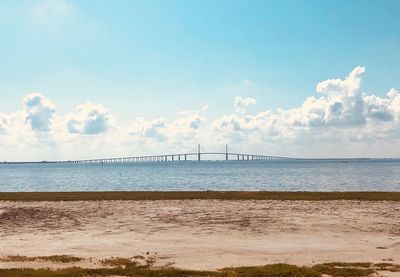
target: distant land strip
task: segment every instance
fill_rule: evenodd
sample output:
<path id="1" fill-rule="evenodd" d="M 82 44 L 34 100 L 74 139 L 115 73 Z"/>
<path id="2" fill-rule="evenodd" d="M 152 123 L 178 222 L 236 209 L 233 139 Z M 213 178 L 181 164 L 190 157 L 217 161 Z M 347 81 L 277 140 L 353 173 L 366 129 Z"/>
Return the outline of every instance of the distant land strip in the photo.
<path id="1" fill-rule="evenodd" d="M 380 201 L 400 201 L 400 192 L 342 192 L 302 192 L 254 191 L 105 191 L 103 192 L 0 192 L 0 201 L 91 201 L 114 200 L 182 200 L 189 199 L 220 200 L 304 200 L 315 201 L 338 200 Z"/>

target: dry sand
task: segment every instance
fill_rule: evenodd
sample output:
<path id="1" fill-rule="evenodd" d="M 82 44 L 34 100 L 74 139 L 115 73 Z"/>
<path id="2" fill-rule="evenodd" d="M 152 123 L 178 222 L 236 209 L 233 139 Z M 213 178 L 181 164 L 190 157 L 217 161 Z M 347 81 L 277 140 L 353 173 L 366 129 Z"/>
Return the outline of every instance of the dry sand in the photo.
<path id="1" fill-rule="evenodd" d="M 99 259 L 112 256 L 129 257 L 148 252 L 156 256 L 159 264 L 175 263 L 177 267 L 196 269 L 217 269 L 230 266 L 257 265 L 282 262 L 300 265 L 309 265 L 330 261 L 353 262 L 391 262 L 400 264 L 400 202 L 329 201 L 203 200 L 161 200 L 157 201 L 88 201 L 66 202 L 0 202 L 0 256 L 11 255 L 41 256 L 46 255 L 69 254 L 81 257 Z M 12 267 L 21 264 L 1 262 L 0 267 Z M 39 265 L 31 262 L 22 265 L 30 267 Z M 85 266 L 95 266 L 85 260 Z"/>

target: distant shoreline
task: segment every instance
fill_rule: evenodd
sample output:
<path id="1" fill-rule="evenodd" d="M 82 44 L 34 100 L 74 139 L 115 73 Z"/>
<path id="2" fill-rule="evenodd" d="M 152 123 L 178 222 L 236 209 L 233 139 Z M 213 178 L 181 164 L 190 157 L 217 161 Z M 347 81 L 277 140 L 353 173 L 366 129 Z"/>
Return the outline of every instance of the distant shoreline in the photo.
<path id="1" fill-rule="evenodd" d="M 0 192 L 0 201 L 92 201 L 115 200 L 186 200 L 190 199 L 219 200 L 288 200 L 294 201 L 299 200 L 319 201 L 338 200 L 378 201 L 400 201 L 400 192 L 387 192 L 373 191 L 363 192 L 359 191 L 349 192 L 317 192 L 299 191 L 295 192 L 281 191 L 101 191 L 97 192 L 93 191 L 78 192 Z"/>

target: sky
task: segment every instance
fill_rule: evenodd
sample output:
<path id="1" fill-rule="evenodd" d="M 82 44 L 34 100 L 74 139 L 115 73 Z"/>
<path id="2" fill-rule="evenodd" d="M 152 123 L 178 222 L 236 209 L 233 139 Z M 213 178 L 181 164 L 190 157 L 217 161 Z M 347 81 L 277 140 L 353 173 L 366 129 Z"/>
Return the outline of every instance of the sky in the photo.
<path id="1" fill-rule="evenodd" d="M 253 0 L 185 1 L 147 1 L 3 0 L 0 4 L 0 161 L 79 159 L 195 151 L 199 142 L 205 151 L 223 151 L 226 143 L 232 151 L 296 157 L 400 157 L 400 1 L 337 0 L 333 1 L 300 0 L 258 1 Z"/>

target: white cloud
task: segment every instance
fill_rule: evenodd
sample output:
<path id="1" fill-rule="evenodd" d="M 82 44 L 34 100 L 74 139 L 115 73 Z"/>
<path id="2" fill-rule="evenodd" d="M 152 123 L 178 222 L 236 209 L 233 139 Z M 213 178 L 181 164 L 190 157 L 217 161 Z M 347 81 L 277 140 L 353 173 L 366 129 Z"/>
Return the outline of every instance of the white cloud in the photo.
<path id="1" fill-rule="evenodd" d="M 177 119 L 167 126 L 168 127 L 167 132 L 170 137 L 176 140 L 185 139 L 193 139 L 199 131 L 202 124 L 206 118 L 202 115 L 205 113 L 204 106 L 201 112 L 193 111 L 186 111 L 178 113 L 179 118 Z"/>
<path id="2" fill-rule="evenodd" d="M 397 122 L 400 122 L 400 95 L 399 91 L 393 88 L 387 93 L 387 95 L 389 99 L 388 108 L 391 112 L 392 111 L 394 118 Z"/>
<path id="3" fill-rule="evenodd" d="M 137 118 L 133 124 L 132 123 L 130 134 L 137 137 L 145 139 L 150 139 L 158 141 L 164 141 L 166 138 L 165 134 L 164 136 L 164 131 L 166 126 L 165 119 L 163 118 L 159 118 L 152 120 L 147 120 L 143 118 Z"/>
<path id="4" fill-rule="evenodd" d="M 164 118 L 159 118 L 152 120 L 147 120 L 143 118 L 137 118 L 130 128 L 130 135 L 139 139 L 145 143 L 147 138 L 153 142 L 167 142 L 172 144 L 176 143 L 180 143 L 183 141 L 190 141 L 194 139 L 199 132 L 201 126 L 205 119 L 203 115 L 207 110 L 208 106 L 204 106 L 200 111 L 181 111 L 177 113 L 178 118 L 170 122 L 169 122 Z"/>
<path id="5" fill-rule="evenodd" d="M 353 95 L 359 90 L 361 82 L 361 75 L 365 72 L 365 68 L 361 66 L 356 66 L 352 71 L 346 78 L 345 80 L 337 79 L 329 79 L 325 81 L 318 83 L 316 88 L 317 92 L 323 93 L 327 93 L 339 95 Z"/>
<path id="6" fill-rule="evenodd" d="M 55 104 L 45 97 L 38 93 L 33 93 L 26 96 L 23 100 L 24 107 L 26 112 L 25 122 L 29 124 L 34 131 L 49 131 L 50 127 L 51 121 L 55 112 Z"/>
<path id="7" fill-rule="evenodd" d="M 76 107 L 75 113 L 70 114 L 66 116 L 66 124 L 69 132 L 72 133 L 90 135 L 96 134 L 103 133 L 107 131 L 112 128 L 114 123 L 114 119 L 109 109 L 99 104 L 94 104 L 90 102 L 85 103 L 87 104 L 80 105 Z"/>
<path id="8" fill-rule="evenodd" d="M 234 100 L 234 107 L 236 111 L 236 112 L 241 113 L 245 113 L 246 109 L 247 106 L 256 104 L 256 100 L 253 98 L 245 98 L 238 96 L 236 96 Z"/>
<path id="9" fill-rule="evenodd" d="M 303 126 L 314 127 L 322 125 L 327 126 L 341 127 L 364 126 L 375 121 L 394 121 L 394 115 L 396 107 L 390 104 L 396 101 L 397 96 L 395 91 L 390 92 L 391 97 L 385 98 L 381 98 L 374 95 L 367 95 L 361 91 L 361 76 L 365 71 L 365 67 L 357 67 L 343 80 L 338 79 L 334 80 L 329 80 L 322 82 L 317 85 L 317 92 L 327 95 L 319 98 L 311 97 L 306 100 L 300 108 L 288 110 L 284 112 L 290 123 L 297 124 Z"/>
<path id="10" fill-rule="evenodd" d="M 355 142 L 360 144 L 367 143 L 371 144 L 379 141 L 393 139 L 400 140 L 398 129 L 400 125 L 400 95 L 394 88 L 389 91 L 386 98 L 379 97 L 361 92 L 361 76 L 365 71 L 365 67 L 356 67 L 344 80 L 336 79 L 320 82 L 317 86 L 317 92 L 324 95 L 320 97 L 308 97 L 300 107 L 285 110 L 281 109 L 275 112 L 269 111 L 262 112 L 255 115 L 239 114 L 225 115 L 215 120 L 212 124 L 213 129 L 222 137 L 233 143 L 246 142 L 250 144 L 262 144 L 273 143 L 298 145 L 302 144 L 312 146 L 321 143 L 330 143 L 337 144 Z"/>
<path id="11" fill-rule="evenodd" d="M 8 116 L 7 114 L 1 113 L 0 114 L 0 135 L 5 133 L 8 128 L 9 123 Z"/>

